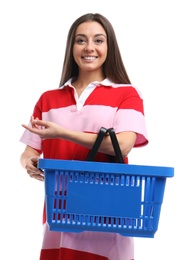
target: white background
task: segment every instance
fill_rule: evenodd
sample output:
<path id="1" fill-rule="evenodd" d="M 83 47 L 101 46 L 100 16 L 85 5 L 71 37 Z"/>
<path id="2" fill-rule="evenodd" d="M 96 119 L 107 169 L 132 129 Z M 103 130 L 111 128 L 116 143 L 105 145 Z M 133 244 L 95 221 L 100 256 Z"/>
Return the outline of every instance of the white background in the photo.
<path id="1" fill-rule="evenodd" d="M 150 143 L 144 148 L 133 149 L 130 155 L 130 163 L 161 166 L 170 166 L 175 168 L 175 177 L 167 179 L 164 199 L 160 219 L 159 228 L 154 238 L 135 238 L 135 260 L 171 260 L 188 259 L 187 240 L 188 228 L 187 221 L 188 217 L 187 212 L 188 199 L 187 146 L 187 89 L 188 47 L 187 27 L 188 21 L 186 1 L 162 0 L 155 1 L 149 0 L 102 1 L 97 0 L 93 1 L 25 0 L 7 0 L 0 3 L 0 75 L 1 151 L 1 171 L 0 194 L 1 205 L 0 222 L 1 227 L 0 232 L 1 242 L 0 259 L 7 260 L 15 259 L 24 260 L 38 260 L 42 239 L 42 212 L 44 191 L 42 183 L 28 177 L 20 165 L 19 158 L 25 146 L 18 141 L 23 131 L 21 124 L 28 122 L 35 103 L 43 91 L 58 87 L 62 66 L 66 39 L 69 28 L 73 21 L 81 15 L 88 12 L 98 12 L 106 16 L 111 22 L 115 29 L 124 63 L 132 82 L 142 93 L 144 98 L 146 119 Z"/>

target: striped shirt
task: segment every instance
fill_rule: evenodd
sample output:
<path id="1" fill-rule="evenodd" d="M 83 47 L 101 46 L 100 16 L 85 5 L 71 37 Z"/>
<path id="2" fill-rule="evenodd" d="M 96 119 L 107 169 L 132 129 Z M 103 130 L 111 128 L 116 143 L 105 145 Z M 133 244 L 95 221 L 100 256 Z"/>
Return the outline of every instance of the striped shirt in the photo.
<path id="1" fill-rule="evenodd" d="M 79 98 L 78 97 L 75 89 L 71 84 L 71 79 L 61 88 L 47 91 L 43 93 L 34 107 L 33 116 L 46 121 L 51 121 L 56 123 L 67 129 L 84 132 L 93 133 L 98 133 L 101 127 L 109 128 L 113 127 L 116 133 L 127 131 L 132 131 L 137 133 L 137 138 L 134 146 L 137 147 L 143 146 L 148 143 L 143 104 L 143 100 L 139 91 L 131 85 L 121 84 L 114 84 L 107 79 L 102 82 L 93 82 L 88 85 Z M 70 159 L 84 160 L 88 152 L 88 149 L 72 142 L 66 140 L 54 139 L 49 139 L 43 140 L 37 135 L 25 130 L 20 140 L 22 142 L 40 151 L 44 156 L 44 158 L 63 159 L 72 160 Z M 99 155 L 97 161 L 105 160 L 104 156 Z"/>

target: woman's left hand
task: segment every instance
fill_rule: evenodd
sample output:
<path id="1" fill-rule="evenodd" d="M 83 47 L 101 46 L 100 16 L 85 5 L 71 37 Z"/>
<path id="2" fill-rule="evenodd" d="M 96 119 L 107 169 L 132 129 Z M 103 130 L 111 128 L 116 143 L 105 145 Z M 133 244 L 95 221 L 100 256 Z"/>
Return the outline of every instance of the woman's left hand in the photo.
<path id="1" fill-rule="evenodd" d="M 34 118 L 32 115 L 30 121 L 31 122 L 31 126 L 25 125 L 27 124 L 22 124 L 23 127 L 31 132 L 36 134 L 40 136 L 43 139 L 56 138 L 60 138 L 63 128 L 59 125 L 55 123 L 48 121 L 39 120 L 38 118 Z"/>

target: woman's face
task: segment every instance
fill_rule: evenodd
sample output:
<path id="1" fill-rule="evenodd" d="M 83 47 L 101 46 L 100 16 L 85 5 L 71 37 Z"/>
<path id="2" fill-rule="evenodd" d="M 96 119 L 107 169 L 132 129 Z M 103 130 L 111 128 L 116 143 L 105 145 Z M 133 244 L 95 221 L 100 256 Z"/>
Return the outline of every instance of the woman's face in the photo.
<path id="1" fill-rule="evenodd" d="M 107 36 L 105 31 L 101 25 L 97 22 L 89 21 L 83 23 L 78 26 L 76 32 L 75 31 L 75 36 L 73 48 L 73 56 L 79 68 L 79 70 L 86 71 L 95 71 L 102 70 L 102 66 L 106 59 L 107 55 Z"/>

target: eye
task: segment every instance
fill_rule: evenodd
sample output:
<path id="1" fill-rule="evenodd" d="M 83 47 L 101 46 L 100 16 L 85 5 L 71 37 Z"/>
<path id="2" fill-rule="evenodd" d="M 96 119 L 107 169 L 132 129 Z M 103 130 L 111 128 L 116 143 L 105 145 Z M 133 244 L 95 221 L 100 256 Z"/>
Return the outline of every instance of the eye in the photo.
<path id="1" fill-rule="evenodd" d="M 107 41 L 106 36 L 99 34 L 100 35 L 96 35 L 94 39 L 95 44 L 99 45 L 105 43 Z"/>
<path id="2" fill-rule="evenodd" d="M 97 39 L 94 41 L 98 44 L 100 44 L 104 42 L 102 39 Z"/>
<path id="3" fill-rule="evenodd" d="M 83 44 L 87 41 L 83 38 L 77 38 L 75 41 L 75 43 L 79 44 Z"/>

